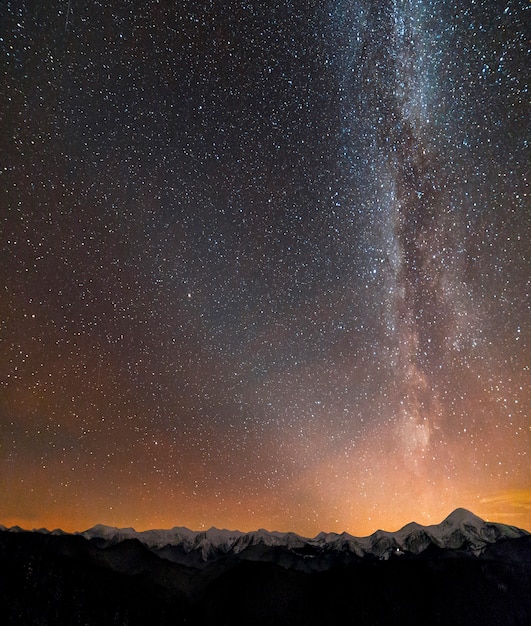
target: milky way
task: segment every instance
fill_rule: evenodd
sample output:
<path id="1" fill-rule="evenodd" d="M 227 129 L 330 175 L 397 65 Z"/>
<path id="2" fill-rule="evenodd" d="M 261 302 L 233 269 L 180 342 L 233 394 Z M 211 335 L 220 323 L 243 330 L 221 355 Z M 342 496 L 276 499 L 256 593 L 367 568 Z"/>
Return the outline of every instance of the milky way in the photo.
<path id="1" fill-rule="evenodd" d="M 445 1 L 227 2 L 44 2 L 35 7 L 22 1 L 5 4 L 0 31 L 3 58 L 1 140 L 1 202 L 0 523 L 80 530 L 98 522 L 141 528 L 174 526 L 293 530 L 308 535 L 324 530 L 364 534 L 381 527 L 392 530 L 411 520 L 433 524 L 461 505 L 486 518 L 531 528 L 530 320 L 531 210 L 528 194 L 529 12 L 523 3 L 475 1 L 462 7 Z"/>

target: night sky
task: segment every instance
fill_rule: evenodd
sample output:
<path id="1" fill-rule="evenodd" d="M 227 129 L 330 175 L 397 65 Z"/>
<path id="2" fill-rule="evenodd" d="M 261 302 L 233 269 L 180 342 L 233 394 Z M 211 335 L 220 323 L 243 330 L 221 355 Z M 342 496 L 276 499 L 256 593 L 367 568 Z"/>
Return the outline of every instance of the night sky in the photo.
<path id="1" fill-rule="evenodd" d="M 379 528 L 394 530 L 407 522 L 436 523 L 460 505 L 487 519 L 531 529 L 531 205 L 528 194 L 529 146 L 529 5 L 522 1 L 369 0 L 161 1 L 6 0 L 1 4 L 0 156 L 0 523 L 80 531 L 98 522 L 141 529 L 172 527 L 289 530 L 312 536 L 321 530 L 367 534 Z"/>

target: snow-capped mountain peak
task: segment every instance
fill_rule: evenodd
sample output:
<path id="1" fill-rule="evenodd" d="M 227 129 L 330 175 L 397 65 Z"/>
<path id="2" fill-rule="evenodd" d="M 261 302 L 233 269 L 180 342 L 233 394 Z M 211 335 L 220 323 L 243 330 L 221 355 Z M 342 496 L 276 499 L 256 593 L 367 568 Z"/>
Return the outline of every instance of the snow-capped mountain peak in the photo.
<path id="1" fill-rule="evenodd" d="M 441 525 L 459 527 L 466 525 L 476 527 L 481 527 L 486 522 L 468 510 L 463 508 L 457 508 L 444 519 L 440 524 Z"/>

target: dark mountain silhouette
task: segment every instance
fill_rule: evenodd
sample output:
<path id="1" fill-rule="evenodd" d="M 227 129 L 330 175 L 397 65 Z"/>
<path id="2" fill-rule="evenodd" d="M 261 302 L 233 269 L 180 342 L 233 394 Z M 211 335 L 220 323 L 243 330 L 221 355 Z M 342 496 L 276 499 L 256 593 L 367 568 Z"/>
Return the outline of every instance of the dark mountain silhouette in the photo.
<path id="1" fill-rule="evenodd" d="M 100 526 L 80 535 L 44 531 L 0 530 L 0 623 L 10 625 L 141 625 L 160 626 L 186 624 L 191 626 L 238 625 L 296 625 L 313 626 L 333 624 L 380 625 L 437 625 L 528 626 L 531 622 L 531 534 L 505 525 L 489 524 L 460 509 L 437 526 L 424 527 L 411 523 L 396 533 L 378 532 L 364 539 L 322 533 L 312 540 L 290 533 L 211 531 L 196 533 L 183 529 L 168 531 L 149 531 L 150 535 Z M 168 538 L 172 532 L 173 542 L 160 546 L 156 541 Z"/>

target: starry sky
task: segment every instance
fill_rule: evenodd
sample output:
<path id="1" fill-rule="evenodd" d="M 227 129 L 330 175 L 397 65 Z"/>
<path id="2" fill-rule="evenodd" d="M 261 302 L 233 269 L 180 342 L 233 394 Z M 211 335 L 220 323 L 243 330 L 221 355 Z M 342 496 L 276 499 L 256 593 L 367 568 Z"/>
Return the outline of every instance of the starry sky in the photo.
<path id="1" fill-rule="evenodd" d="M 364 535 L 382 527 L 391 531 L 410 521 L 435 524 L 460 505 L 485 518 L 531 529 L 531 206 L 529 198 L 529 5 L 515 0 L 474 0 L 464 3 L 441 0 L 227 0 L 104 0 L 7 0 L 1 5 L 0 161 L 0 523 L 81 531 L 97 522 L 140 529 L 172 527 L 289 530 L 311 536 L 322 530 Z"/>

